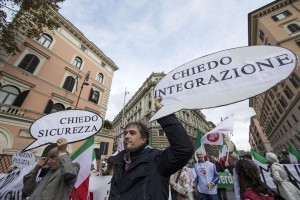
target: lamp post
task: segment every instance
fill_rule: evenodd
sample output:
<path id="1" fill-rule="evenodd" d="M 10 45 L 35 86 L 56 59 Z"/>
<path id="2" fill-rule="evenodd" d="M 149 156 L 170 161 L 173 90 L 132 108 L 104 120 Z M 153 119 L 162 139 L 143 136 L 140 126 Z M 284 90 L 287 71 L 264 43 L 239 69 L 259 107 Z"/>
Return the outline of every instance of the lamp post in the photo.
<path id="1" fill-rule="evenodd" d="M 127 87 L 125 87 L 124 100 L 123 104 L 122 117 L 122 129 L 124 126 L 124 115 L 125 105 L 126 95 L 130 93 L 127 91 Z"/>
<path id="2" fill-rule="evenodd" d="M 89 79 L 90 71 L 88 71 L 82 84 L 80 90 L 76 104 L 75 108 L 76 110 L 81 94 L 82 90 L 84 86 L 89 85 L 88 81 Z"/>

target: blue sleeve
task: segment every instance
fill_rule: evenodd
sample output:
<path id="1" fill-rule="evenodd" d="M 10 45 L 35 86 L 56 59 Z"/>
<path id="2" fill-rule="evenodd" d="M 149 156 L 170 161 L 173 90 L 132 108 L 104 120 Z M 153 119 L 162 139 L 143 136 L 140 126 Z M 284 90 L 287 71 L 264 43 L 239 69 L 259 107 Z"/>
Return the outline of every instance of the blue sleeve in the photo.
<path id="1" fill-rule="evenodd" d="M 213 178 L 211 182 L 215 183 L 214 184 L 214 185 L 218 185 L 217 184 L 219 180 L 219 177 L 215 167 L 214 165 L 213 168 L 214 173 Z"/>

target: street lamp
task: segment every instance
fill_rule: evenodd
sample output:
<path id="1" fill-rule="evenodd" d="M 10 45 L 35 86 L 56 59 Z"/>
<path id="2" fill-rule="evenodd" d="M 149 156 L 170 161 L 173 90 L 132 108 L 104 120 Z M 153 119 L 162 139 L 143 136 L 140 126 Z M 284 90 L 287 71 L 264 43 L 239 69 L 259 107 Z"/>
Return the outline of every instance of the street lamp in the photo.
<path id="1" fill-rule="evenodd" d="M 124 128 L 124 115 L 125 105 L 126 95 L 130 93 L 127 91 L 126 92 L 127 88 L 128 87 L 125 87 L 124 100 L 123 105 L 122 118 L 122 127 L 120 128 Z"/>
<path id="2" fill-rule="evenodd" d="M 80 90 L 76 104 L 75 109 L 76 109 L 80 98 L 83 87 L 89 85 L 88 81 L 89 79 L 90 71 L 88 71 L 82 84 Z"/>

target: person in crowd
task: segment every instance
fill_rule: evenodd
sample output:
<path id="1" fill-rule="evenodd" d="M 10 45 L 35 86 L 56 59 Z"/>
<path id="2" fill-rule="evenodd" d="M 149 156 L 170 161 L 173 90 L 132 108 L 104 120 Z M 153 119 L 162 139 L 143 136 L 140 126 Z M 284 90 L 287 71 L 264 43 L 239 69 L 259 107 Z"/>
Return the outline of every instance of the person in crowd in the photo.
<path id="1" fill-rule="evenodd" d="M 240 196 L 242 200 L 274 200 L 272 193 L 272 192 L 268 186 L 264 183 L 261 180 L 255 169 L 248 160 L 238 160 L 235 167 L 236 172 L 238 176 L 238 182 L 240 190 Z"/>
<path id="2" fill-rule="evenodd" d="M 197 177 L 197 176 L 194 166 L 195 161 L 194 158 L 191 158 L 186 166 L 186 169 L 190 176 L 192 183 L 192 184 L 193 196 L 195 200 L 197 199 L 197 191 L 195 187 L 193 187 L 193 183 L 194 183 Z"/>
<path id="3" fill-rule="evenodd" d="M 252 160 L 252 156 L 249 154 L 245 154 L 243 157 L 244 159 L 251 163 L 251 164 L 255 170 L 258 175 L 260 175 L 261 172 L 259 166 Z"/>
<path id="4" fill-rule="evenodd" d="M 157 120 L 165 132 L 171 146 L 164 150 L 160 150 L 151 148 L 147 148 L 149 137 L 149 131 L 146 125 L 140 122 L 132 122 L 126 125 L 123 132 L 124 136 L 123 142 L 124 146 L 124 150 L 114 156 L 115 163 L 114 172 L 111 182 L 109 200 L 119 199 L 128 200 L 153 199 L 162 200 L 168 199 L 169 193 L 169 180 L 170 176 L 182 168 L 186 164 L 193 154 L 193 145 L 189 138 L 185 129 L 175 116 L 175 114 L 171 114 Z M 162 106 L 160 98 L 155 101 L 155 106 L 158 111 Z"/>
<path id="5" fill-rule="evenodd" d="M 238 155 L 237 155 L 232 151 L 230 151 L 228 157 L 228 161 L 225 162 L 225 167 L 227 167 L 232 175 L 233 175 L 234 182 L 234 186 L 235 200 L 239 200 L 241 199 L 240 196 L 240 191 L 238 183 L 238 177 L 236 173 L 235 166 L 238 160 L 239 160 Z"/>
<path id="6" fill-rule="evenodd" d="M 77 177 L 80 167 L 78 163 L 73 163 L 66 150 L 68 142 L 66 138 L 61 138 L 57 140 L 57 147 L 51 149 L 48 153 L 47 157 L 41 157 L 33 170 L 28 174 L 24 176 L 23 181 L 24 186 L 22 191 L 25 196 L 30 198 L 28 200 L 41 200 L 68 199 L 68 198 L 77 179 Z M 39 183 L 36 183 L 36 178 L 39 170 L 43 168 L 45 165 L 49 165 L 49 170 L 41 179 Z"/>
<path id="7" fill-rule="evenodd" d="M 197 177 L 197 185 L 194 186 L 197 187 L 198 193 L 198 199 L 205 200 L 218 200 L 217 189 L 217 185 L 219 178 L 214 164 L 208 161 L 204 161 L 204 156 L 200 149 L 196 153 L 196 154 L 198 161 L 194 166 L 196 171 Z"/>
<path id="8" fill-rule="evenodd" d="M 289 153 L 285 151 L 282 152 L 282 157 L 279 162 L 281 164 L 291 164 L 290 158 L 289 157 Z"/>
<path id="9" fill-rule="evenodd" d="M 90 175 L 93 176 L 98 176 L 98 173 L 95 167 L 94 166 L 93 162 L 91 165 L 90 171 Z"/>
<path id="10" fill-rule="evenodd" d="M 172 200 L 194 200 L 193 193 L 193 182 L 187 170 L 187 167 L 185 166 L 180 170 L 175 173 L 176 174 L 171 175 L 169 183 L 171 187 L 172 192 L 170 193 L 175 196 L 172 196 Z"/>
<path id="11" fill-rule="evenodd" d="M 210 162 L 212 162 L 215 166 L 217 172 L 224 172 L 224 170 L 221 165 L 216 159 L 216 157 L 212 156 L 210 156 Z M 219 200 L 227 200 L 226 189 L 227 188 L 217 188 L 217 192 Z"/>
<path id="12" fill-rule="evenodd" d="M 272 177 L 275 184 L 277 185 L 279 192 L 280 195 L 287 200 L 293 200 L 300 199 L 300 192 L 297 188 L 297 187 L 292 184 L 289 180 L 288 175 L 283 166 L 280 165 L 277 157 L 274 153 L 270 152 L 266 153 L 266 158 L 270 166 L 271 176 Z"/>
<path id="13" fill-rule="evenodd" d="M 107 160 L 107 169 L 101 174 L 104 176 L 111 176 L 113 175 L 115 162 L 113 157 L 111 155 Z"/>

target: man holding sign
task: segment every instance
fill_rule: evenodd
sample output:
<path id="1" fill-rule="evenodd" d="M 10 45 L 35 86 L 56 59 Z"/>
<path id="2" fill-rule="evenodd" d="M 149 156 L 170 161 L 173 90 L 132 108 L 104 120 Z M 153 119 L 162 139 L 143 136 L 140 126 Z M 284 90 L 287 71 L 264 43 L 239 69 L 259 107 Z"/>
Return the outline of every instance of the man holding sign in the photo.
<path id="1" fill-rule="evenodd" d="M 127 124 L 124 130 L 124 139 L 123 141 L 125 150 L 116 155 L 114 158 L 116 162 L 115 164 L 114 173 L 111 182 L 111 188 L 109 198 L 110 200 L 117 199 L 130 200 L 151 199 L 164 200 L 168 199 L 169 189 L 169 179 L 171 175 L 182 168 L 190 159 L 193 153 L 193 146 L 185 130 L 174 114 L 156 120 L 162 127 L 170 143 L 170 147 L 163 150 L 154 149 L 150 148 L 146 148 L 149 138 L 149 131 L 145 125 L 139 122 L 134 122 Z M 155 101 L 155 106 L 157 110 L 163 106 L 160 104 L 161 98 Z"/>
<path id="2" fill-rule="evenodd" d="M 28 175 L 24 176 L 23 182 L 24 182 L 23 194 L 31 200 L 43 199 L 44 200 L 67 199 L 77 179 L 77 177 L 80 167 L 78 163 L 72 163 L 71 159 L 68 155 L 66 150 L 68 142 L 66 138 L 61 138 L 57 140 L 57 147 L 51 149 L 48 153 L 47 157 L 42 157 L 38 162 L 35 167 Z M 44 176 L 38 184 L 36 183 L 36 179 L 38 172 L 41 168 L 46 167 L 44 166 L 48 165 L 50 169 L 48 173 Z"/>

